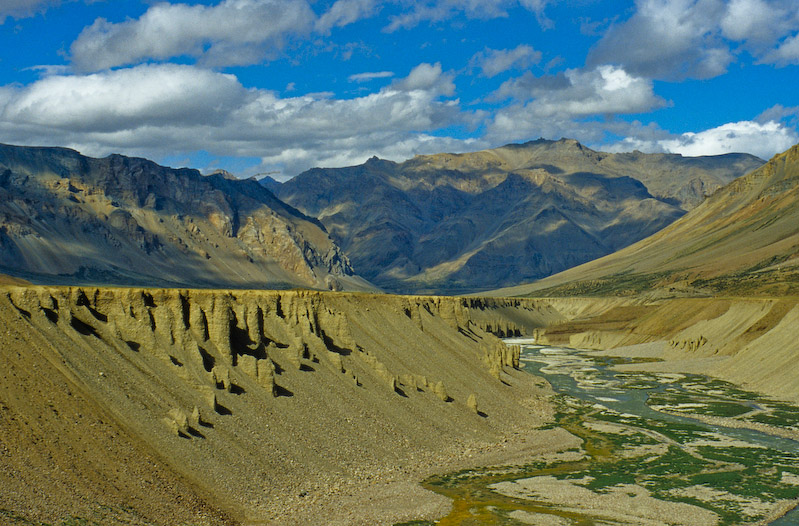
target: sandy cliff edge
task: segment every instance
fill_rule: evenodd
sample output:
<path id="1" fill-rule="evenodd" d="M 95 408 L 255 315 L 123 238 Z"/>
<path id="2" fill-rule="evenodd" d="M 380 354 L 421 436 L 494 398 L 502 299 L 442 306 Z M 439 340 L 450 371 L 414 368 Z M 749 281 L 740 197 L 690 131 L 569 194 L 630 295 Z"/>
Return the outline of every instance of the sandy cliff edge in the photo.
<path id="1" fill-rule="evenodd" d="M 81 518 L 109 523 L 164 524 L 315 524 L 322 516 L 330 524 L 383 524 L 444 514 L 447 501 L 418 487 L 419 480 L 436 472 L 489 463 L 506 463 L 521 452 L 541 452 L 568 442 L 559 430 L 528 433 L 551 417 L 546 384 L 518 370 L 518 348 L 508 347 L 489 331 L 510 335 L 562 318 L 551 307 L 533 300 L 414 297 L 298 291 L 230 291 L 72 287 L 5 286 L 0 293 L 0 315 L 4 330 L 0 351 L 4 365 L 0 387 L 0 487 L 0 514 L 21 520 L 46 521 Z M 475 396 L 478 412 L 467 402 Z"/>
<path id="2" fill-rule="evenodd" d="M 551 307 L 569 319 L 538 331 L 539 341 L 544 343 L 610 351 L 621 349 L 625 352 L 640 353 L 642 348 L 630 349 L 632 345 L 648 344 L 646 351 L 651 356 L 665 359 L 671 369 L 710 375 L 783 400 L 799 402 L 799 379 L 795 374 L 799 353 L 799 341 L 796 337 L 796 329 L 799 325 L 799 297 L 776 298 L 682 298 L 655 301 L 638 298 L 568 298 L 548 300 Z M 664 365 L 641 365 L 650 368 Z"/>

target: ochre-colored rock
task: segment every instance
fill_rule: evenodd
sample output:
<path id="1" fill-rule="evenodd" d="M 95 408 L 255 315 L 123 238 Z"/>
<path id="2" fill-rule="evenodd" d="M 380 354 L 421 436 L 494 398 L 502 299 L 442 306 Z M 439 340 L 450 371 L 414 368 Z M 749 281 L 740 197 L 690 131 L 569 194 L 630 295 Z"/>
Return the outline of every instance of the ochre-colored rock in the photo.
<path id="1" fill-rule="evenodd" d="M 100 490 L 89 501 L 111 506 L 130 501 L 140 511 L 164 509 L 187 524 L 230 524 L 207 510 L 222 508 L 237 518 L 272 523 L 283 512 L 277 503 L 296 497 L 291 488 L 320 484 L 320 472 L 333 483 L 349 480 L 354 467 L 375 477 L 385 468 L 449 452 L 454 444 L 466 445 L 489 442 L 520 426 L 543 422 L 544 415 L 528 411 L 530 402 L 545 408 L 544 395 L 527 375 L 506 366 L 501 389 L 490 373 L 486 355 L 499 367 L 514 354 L 474 319 L 496 324 L 509 308 L 529 327 L 542 327 L 555 314 L 538 300 L 490 300 L 293 291 L 200 290 L 30 286 L 0 288 L 0 359 L 8 382 L 0 382 L 0 444 L 16 444 L 6 430 L 29 440 L 29 451 L 15 450 L 13 464 L 21 468 L 49 455 L 73 467 L 81 479 L 91 478 Z M 47 470 L 47 478 L 27 470 L 25 479 L 0 469 L 0 508 L 11 509 L 4 497 L 29 492 L 20 480 L 36 480 L 37 491 L 54 495 L 77 515 L 87 498 L 81 488 L 74 496 L 61 490 L 76 483 L 51 485 L 48 480 L 64 475 Z M 159 468 L 175 474 L 167 486 L 194 495 L 176 480 L 189 480 L 209 503 L 188 518 L 158 499 L 168 495 L 170 504 L 180 500 L 156 483 L 151 495 L 139 489 L 141 473 L 157 473 Z M 58 453 L 48 448 L 53 436 L 38 435 L 36 429 L 16 426 L 26 412 L 42 417 L 59 438 Z M 491 418 L 463 424 L 465 405 L 446 401 L 467 401 L 472 393 Z M 110 457 L 104 453 L 127 439 L 139 453 Z M 88 452 L 81 441 L 96 442 L 102 419 L 106 438 Z M 100 482 L 91 474 L 119 465 L 116 471 Z M 5 419 L 7 405 L 14 405 L 18 420 Z M 82 415 L 93 415 L 93 421 L 75 425 Z M 69 450 L 77 457 L 62 457 Z"/>
<path id="2" fill-rule="evenodd" d="M 476 397 L 477 396 L 473 393 L 467 398 L 466 405 L 468 408 L 476 413 L 479 413 L 478 405 Z"/>
<path id="3" fill-rule="evenodd" d="M 206 176 L 195 170 L 166 168 L 144 159 L 113 155 L 99 160 L 62 148 L 32 148 L 0 144 L 0 260 L 9 273 L 23 273 L 32 280 L 77 284 L 83 282 L 117 285 L 284 288 L 298 286 L 322 289 L 370 290 L 372 286 L 355 276 L 347 258 L 318 223 L 285 204 L 253 180 L 240 180 L 220 172 Z"/>

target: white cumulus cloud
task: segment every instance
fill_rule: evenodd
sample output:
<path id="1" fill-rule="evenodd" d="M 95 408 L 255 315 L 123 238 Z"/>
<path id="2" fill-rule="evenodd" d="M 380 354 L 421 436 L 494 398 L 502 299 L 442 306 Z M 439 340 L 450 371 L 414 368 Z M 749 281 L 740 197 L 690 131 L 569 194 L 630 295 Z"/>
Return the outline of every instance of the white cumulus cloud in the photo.
<path id="1" fill-rule="evenodd" d="M 561 75 L 536 78 L 529 75 L 508 82 L 498 91 L 505 96 L 511 96 L 520 101 L 530 101 L 525 103 L 517 103 L 499 110 L 490 124 L 488 134 L 496 140 L 519 140 L 535 136 L 558 137 L 562 135 L 566 136 L 595 137 L 599 127 L 595 124 L 577 123 L 579 119 L 645 112 L 667 104 L 664 100 L 654 94 L 652 82 L 643 78 L 632 76 L 622 69 L 614 66 L 605 65 L 589 70 L 568 70 Z"/>
<path id="2" fill-rule="evenodd" d="M 734 58 L 726 45 L 717 38 L 719 22 L 724 13 L 724 3 L 719 0 L 637 0 L 635 14 L 625 22 L 611 27 L 589 55 L 588 64 L 618 63 L 631 73 L 652 78 L 678 79 L 687 77 L 708 78 L 724 73 Z"/>
<path id="3" fill-rule="evenodd" d="M 777 121 L 770 120 L 765 122 L 743 121 L 728 123 L 706 130 L 658 138 L 644 137 L 645 138 L 629 137 L 610 148 L 615 151 L 627 151 L 635 149 L 645 152 L 656 152 L 677 153 L 688 156 L 716 155 L 730 153 L 747 153 L 766 159 L 784 151 L 799 142 L 799 135 L 795 129 Z"/>
<path id="4" fill-rule="evenodd" d="M 799 31 L 799 3 L 794 0 L 636 0 L 636 10 L 630 18 L 611 27 L 589 54 L 588 64 L 614 63 L 622 66 L 629 72 L 651 78 L 678 80 L 689 78 L 711 78 L 725 73 L 731 63 L 735 62 L 740 51 L 745 50 L 759 62 L 783 65 L 795 63 L 799 55 L 793 44 Z"/>
<path id="5" fill-rule="evenodd" d="M 431 131 L 459 124 L 470 125 L 474 115 L 462 111 L 457 101 L 447 98 L 451 90 L 450 76 L 441 71 L 440 65 L 420 64 L 408 76 L 371 94 L 351 99 L 338 99 L 328 94 L 311 94 L 283 98 L 273 91 L 244 88 L 235 76 L 184 65 L 145 65 L 86 75 L 46 77 L 28 86 L 0 86 L 0 133 L 7 143 L 71 146 L 89 155 L 106 155 L 113 152 L 157 158 L 204 150 L 225 157 L 254 157 L 281 164 L 284 173 L 293 174 L 315 165 L 399 152 L 412 152 L 414 148 L 455 147 L 465 142 L 453 139 L 432 137 Z"/>
<path id="6" fill-rule="evenodd" d="M 486 49 L 485 51 L 478 53 L 471 59 L 470 64 L 481 69 L 483 74 L 487 77 L 493 77 L 499 74 L 512 69 L 525 69 L 540 62 L 542 53 L 528 45 L 522 44 L 513 49 L 503 50 Z"/>
<path id="7" fill-rule="evenodd" d="M 247 64 L 256 62 L 282 46 L 287 37 L 309 34 L 316 18 L 306 0 L 226 0 L 214 6 L 160 3 L 149 8 L 140 18 L 114 24 L 101 18 L 83 30 L 70 49 L 73 64 L 80 70 L 91 71 L 138 63 L 149 59 L 162 60 L 185 55 L 196 57 L 204 64 L 210 66 Z"/>
<path id="8" fill-rule="evenodd" d="M 786 39 L 775 49 L 771 50 L 763 56 L 762 62 L 767 63 L 772 63 L 780 66 L 795 65 L 799 64 L 799 35 L 795 35 Z"/>
<path id="9" fill-rule="evenodd" d="M 758 40 L 769 40 L 773 35 L 775 27 L 782 23 L 785 18 L 786 13 L 778 7 L 770 5 L 764 0 L 732 0 L 729 4 L 726 12 L 721 19 L 721 26 L 724 36 L 732 40 L 742 41 L 751 39 Z"/>
<path id="10" fill-rule="evenodd" d="M 393 83 L 393 87 L 398 90 L 407 92 L 420 91 L 429 91 L 437 94 L 450 95 L 454 93 L 455 87 L 453 81 L 453 74 L 442 73 L 442 67 L 440 63 L 433 64 L 423 63 L 413 69 L 406 78 L 401 79 Z"/>
<path id="11" fill-rule="evenodd" d="M 696 133 L 685 133 L 674 139 L 662 141 L 662 145 L 666 151 L 690 156 L 709 155 L 738 152 L 746 152 L 767 159 L 775 154 L 788 149 L 799 141 L 796 131 L 777 122 L 773 121 L 762 123 L 751 121 L 741 121 L 726 124 L 707 130 Z"/>
<path id="12" fill-rule="evenodd" d="M 171 65 L 144 65 L 139 67 L 83 76 L 49 76 L 25 88 L 21 88 L 5 106 L 0 114 L 5 121 L 28 125 L 49 126 L 66 130 L 102 132 L 149 125 L 191 126 L 200 123 L 221 123 L 228 112 L 232 111 L 246 99 L 247 93 L 235 77 L 187 66 Z"/>
<path id="13" fill-rule="evenodd" d="M 559 75 L 536 78 L 529 74 L 506 82 L 498 91 L 498 97 L 512 97 L 521 101 L 530 100 L 524 107 L 525 114 L 539 118 L 547 118 L 555 116 L 562 118 L 577 118 L 592 115 L 624 114 L 645 112 L 665 104 L 664 100 L 654 94 L 652 82 L 644 78 L 632 76 L 621 68 L 609 65 L 603 65 L 589 70 L 570 69 Z"/>

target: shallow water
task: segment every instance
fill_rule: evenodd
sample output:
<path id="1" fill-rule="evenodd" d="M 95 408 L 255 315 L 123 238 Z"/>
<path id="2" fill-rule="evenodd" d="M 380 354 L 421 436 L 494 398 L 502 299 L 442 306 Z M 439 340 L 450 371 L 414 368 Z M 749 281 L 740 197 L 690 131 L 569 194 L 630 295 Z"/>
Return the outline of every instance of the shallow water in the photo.
<path id="1" fill-rule="evenodd" d="M 730 384 L 698 375 L 613 371 L 612 366 L 631 360 L 603 357 L 579 350 L 523 345 L 522 359 L 527 371 L 547 378 L 557 393 L 558 414 L 556 424 L 583 439 L 583 447 L 554 457 L 531 459 L 527 466 L 473 470 L 428 479 L 424 486 L 453 499 L 453 513 L 437 522 L 441 525 L 528 524 L 571 526 L 638 524 L 714 524 L 725 525 L 762 523 L 777 506 L 786 506 L 799 497 L 799 442 L 753 430 L 726 425 L 764 425 L 799 431 L 799 408 L 745 391 Z M 799 525 L 799 511 L 794 510 L 771 525 Z M 710 425 L 691 417 L 722 420 L 725 425 Z"/>

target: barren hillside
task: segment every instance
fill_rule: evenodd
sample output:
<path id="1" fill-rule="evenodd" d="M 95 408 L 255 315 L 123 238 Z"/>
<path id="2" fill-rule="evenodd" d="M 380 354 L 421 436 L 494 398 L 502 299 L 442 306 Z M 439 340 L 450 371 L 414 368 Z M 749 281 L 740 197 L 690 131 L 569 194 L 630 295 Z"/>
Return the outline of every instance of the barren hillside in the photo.
<path id="1" fill-rule="evenodd" d="M 758 295 L 777 296 L 799 294 L 799 145 L 769 160 L 767 164 L 721 189 L 677 222 L 654 235 L 616 253 L 529 285 L 498 291 L 502 295 L 601 295 L 650 293 L 660 295 Z"/>
<path id="2" fill-rule="evenodd" d="M 540 141 L 472 153 L 419 156 L 400 164 L 373 158 L 362 165 L 348 168 L 310 170 L 279 186 L 273 181 L 265 181 L 282 200 L 319 219 L 347 254 L 360 274 L 382 287 L 395 292 L 434 291 L 449 293 L 470 292 L 531 281 L 613 252 L 666 227 L 716 189 L 763 163 L 760 159 L 747 155 L 686 158 L 678 155 L 610 154 L 594 151 L 573 140 Z"/>
<path id="3" fill-rule="evenodd" d="M 640 364 L 643 369 L 701 373 L 718 377 L 779 399 L 799 402 L 799 377 L 795 374 L 799 347 L 795 332 L 799 322 L 799 300 L 795 297 L 760 298 L 679 298 L 651 301 L 640 298 L 553 298 L 545 302 L 569 320 L 535 331 L 541 343 L 607 350 L 614 355 L 625 354 L 664 359 L 663 363 Z"/>
<path id="4" fill-rule="evenodd" d="M 532 429 L 550 418 L 545 387 L 532 376 L 516 371 L 518 352 L 482 329 L 509 334 L 563 318 L 546 304 L 527 300 L 482 300 L 331 293 L 19 287 L 5 287 L 0 295 L 0 316 L 4 333 L 0 341 L 0 517 L 51 522 L 85 519 L 103 524 L 320 524 L 382 524 L 444 513 L 447 501 L 421 489 L 417 481 L 436 472 L 482 462 L 508 438 L 531 438 L 520 445 L 539 451 L 563 446 L 565 434 Z"/>
<path id="5" fill-rule="evenodd" d="M 41 283 L 73 284 L 80 283 L 161 286 L 221 286 L 241 288 L 281 288 L 298 287 L 366 289 L 370 286 L 354 276 L 347 259 L 318 223 L 281 202 L 255 181 L 241 181 L 221 173 L 203 177 L 197 170 L 166 168 L 146 160 L 115 155 L 97 160 L 67 149 L 19 147 L 0 145 L 0 271 Z"/>

